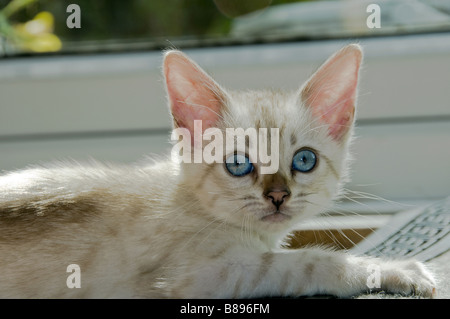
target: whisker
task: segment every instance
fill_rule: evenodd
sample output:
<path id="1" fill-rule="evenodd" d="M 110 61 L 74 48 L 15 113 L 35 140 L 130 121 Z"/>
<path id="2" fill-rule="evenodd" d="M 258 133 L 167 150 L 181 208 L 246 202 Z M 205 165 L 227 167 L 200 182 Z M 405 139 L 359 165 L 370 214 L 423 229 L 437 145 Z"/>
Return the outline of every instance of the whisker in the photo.
<path id="1" fill-rule="evenodd" d="M 414 205 L 411 205 L 387 199 L 377 195 L 365 192 L 360 191 L 356 191 L 348 189 L 345 189 L 344 191 L 351 194 L 357 195 L 360 197 L 353 197 L 351 198 L 366 199 L 377 200 L 385 202 L 391 204 L 393 204 L 405 207 L 411 207 Z"/>

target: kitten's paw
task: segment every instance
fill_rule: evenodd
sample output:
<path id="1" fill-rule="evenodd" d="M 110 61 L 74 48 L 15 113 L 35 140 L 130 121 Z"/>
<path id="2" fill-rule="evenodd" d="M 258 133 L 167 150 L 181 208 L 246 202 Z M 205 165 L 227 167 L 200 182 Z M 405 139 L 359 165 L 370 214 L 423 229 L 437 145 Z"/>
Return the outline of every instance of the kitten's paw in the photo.
<path id="1" fill-rule="evenodd" d="M 431 272 L 420 262 L 413 260 L 407 260 L 403 261 L 399 261 L 389 262 L 383 265 L 381 277 L 381 289 L 390 293 L 397 293 L 403 295 L 412 295 L 429 298 L 433 298 L 437 296 L 436 287 L 436 282 Z"/>

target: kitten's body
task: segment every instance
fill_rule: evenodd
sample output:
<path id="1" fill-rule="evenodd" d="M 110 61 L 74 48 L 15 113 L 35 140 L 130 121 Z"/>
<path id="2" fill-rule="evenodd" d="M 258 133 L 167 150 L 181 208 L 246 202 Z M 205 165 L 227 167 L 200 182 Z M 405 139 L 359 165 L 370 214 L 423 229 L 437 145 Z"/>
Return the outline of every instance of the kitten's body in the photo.
<path id="1" fill-rule="evenodd" d="M 182 187 L 174 187 L 180 177 L 176 166 L 169 162 L 142 167 L 110 167 L 96 164 L 80 167 L 58 167 L 37 169 L 10 174 L 2 179 L 10 190 L 2 204 L 0 259 L 0 291 L 2 297 L 167 297 L 233 297 L 282 295 L 295 274 L 287 273 L 276 279 L 284 282 L 278 290 L 272 291 L 266 286 L 261 293 L 245 290 L 242 286 L 247 285 L 245 279 L 255 282 L 268 272 L 275 260 L 271 256 L 276 250 L 279 236 L 265 237 L 210 217 L 198 207 L 195 192 Z M 66 279 L 70 274 L 65 270 L 69 264 L 79 264 L 81 271 L 81 289 L 68 289 Z M 197 274 L 203 277 L 196 288 L 190 287 Z M 256 274 L 248 276 L 252 267 Z M 302 293 L 298 286 L 294 292 Z M 211 286 L 203 286 L 203 281 Z"/>
<path id="2" fill-rule="evenodd" d="M 224 172 L 224 164 L 177 164 L 169 159 L 144 166 L 108 166 L 96 163 L 86 166 L 73 164 L 26 170 L 8 174 L 0 177 L 0 297 L 186 297 L 190 298 L 231 297 L 292 296 L 326 293 L 341 296 L 351 296 L 367 290 L 368 266 L 375 264 L 381 268 L 381 289 L 408 294 L 414 292 L 430 297 L 434 289 L 434 280 L 420 263 L 409 261 L 388 262 L 315 248 L 288 251 L 280 249 L 280 244 L 286 234 L 301 221 L 326 209 L 339 193 L 341 184 L 345 179 L 351 130 L 342 129 L 351 126 L 353 118 L 353 99 L 348 97 L 356 90 L 356 77 L 344 91 L 345 99 L 337 104 L 340 116 L 322 112 L 321 107 L 337 94 L 310 97 L 318 81 L 323 88 L 323 71 L 336 77 L 334 67 L 347 70 L 358 56 L 359 49 L 354 46 L 341 51 L 301 91 L 302 98 L 313 100 L 310 108 L 299 106 L 299 92 L 225 92 L 194 64 L 180 53 L 173 52 L 166 54 L 165 73 L 175 126 L 193 129 L 189 120 L 199 118 L 208 124 L 214 123 L 218 127 L 262 128 L 279 127 L 280 166 L 276 174 L 258 176 L 257 160 L 251 176 L 236 177 Z M 292 154 L 303 147 L 314 148 L 320 160 L 312 173 L 304 174 L 291 171 Z M 81 288 L 68 288 L 66 280 L 70 273 L 65 271 L 70 263 L 79 265 L 81 273 Z M 199 105 L 213 110 L 214 117 L 194 109 L 190 105 Z M 289 190 L 274 211 L 275 198 L 283 190 Z M 315 100 L 325 102 L 314 108 Z"/>

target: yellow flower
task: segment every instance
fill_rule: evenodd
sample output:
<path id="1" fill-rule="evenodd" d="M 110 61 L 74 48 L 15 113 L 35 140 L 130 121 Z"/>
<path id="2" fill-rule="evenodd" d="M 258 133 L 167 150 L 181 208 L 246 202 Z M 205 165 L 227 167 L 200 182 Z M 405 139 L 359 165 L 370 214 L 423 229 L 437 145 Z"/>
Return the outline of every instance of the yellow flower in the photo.
<path id="1" fill-rule="evenodd" d="M 13 26 L 16 36 L 15 42 L 19 47 L 36 52 L 52 52 L 60 50 L 62 46 L 60 39 L 52 33 L 54 28 L 54 18 L 52 14 L 48 12 L 40 12 L 31 20 L 25 23 Z"/>
<path id="2" fill-rule="evenodd" d="M 32 51 L 41 53 L 44 52 L 52 52 L 59 51 L 62 46 L 60 39 L 56 35 L 49 33 L 43 33 L 45 34 L 40 34 L 34 37 L 27 41 L 21 42 L 21 47 Z"/>
<path id="3" fill-rule="evenodd" d="M 54 20 L 54 18 L 52 14 L 48 12 L 39 12 L 34 18 L 34 19 L 29 21 L 24 24 L 24 29 L 30 34 L 36 34 L 49 33 L 53 32 Z"/>

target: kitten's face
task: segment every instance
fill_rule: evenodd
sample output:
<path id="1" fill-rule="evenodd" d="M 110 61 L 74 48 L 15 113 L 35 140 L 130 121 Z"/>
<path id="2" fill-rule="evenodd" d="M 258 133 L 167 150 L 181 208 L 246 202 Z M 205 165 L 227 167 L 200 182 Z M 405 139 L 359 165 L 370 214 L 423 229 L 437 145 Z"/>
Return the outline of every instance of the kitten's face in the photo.
<path id="1" fill-rule="evenodd" d="M 276 233 L 290 230 L 302 220 L 325 210 L 337 194 L 346 174 L 346 162 L 353 119 L 357 79 L 361 55 L 360 47 L 350 46 L 340 51 L 326 62 L 319 70 L 299 91 L 293 92 L 260 91 L 256 92 L 226 92 L 195 64 L 179 52 L 166 55 L 165 66 L 165 75 L 175 127 L 183 127 L 194 133 L 193 120 L 202 120 L 204 129 L 215 126 L 225 132 L 226 128 L 258 129 L 268 128 L 269 146 L 273 139 L 277 142 L 278 154 L 271 154 L 270 150 L 265 149 L 272 157 L 278 155 L 277 169 L 269 174 L 263 174 L 261 167 L 268 166 L 247 152 L 223 147 L 224 163 L 199 163 L 183 164 L 183 186 L 193 190 L 203 209 L 211 218 L 244 228 L 247 232 Z M 279 128 L 279 138 L 270 135 L 270 128 Z M 227 158 L 232 163 L 225 163 Z"/>
<path id="2" fill-rule="evenodd" d="M 250 158 L 245 170 L 239 169 L 246 174 L 236 176 L 234 168 L 224 163 L 204 164 L 184 164 L 185 178 L 195 191 L 205 210 L 213 217 L 241 227 L 249 228 L 254 231 L 275 232 L 289 230 L 304 219 L 323 211 L 328 207 L 339 188 L 340 183 L 345 175 L 345 159 L 347 155 L 347 143 L 337 143 L 328 136 L 328 129 L 313 117 L 311 113 L 301 102 L 295 92 L 291 93 L 260 91 L 262 92 L 238 93 L 230 94 L 230 100 L 227 104 L 227 109 L 218 125 L 220 129 L 231 128 L 279 128 L 279 164 L 276 174 L 261 174 L 261 163 Z M 224 158 L 233 157 L 237 150 L 226 153 L 224 148 Z M 242 156 L 250 157 L 248 153 Z"/>

